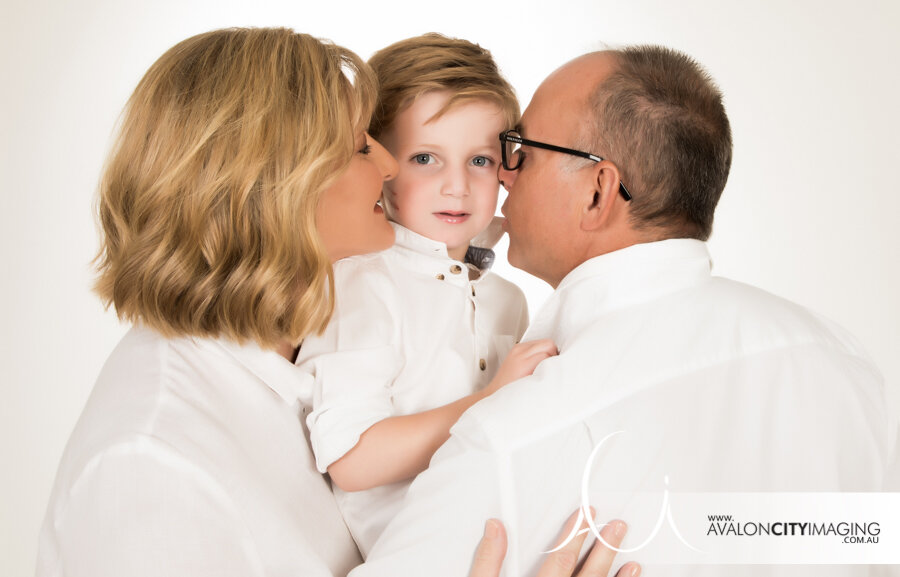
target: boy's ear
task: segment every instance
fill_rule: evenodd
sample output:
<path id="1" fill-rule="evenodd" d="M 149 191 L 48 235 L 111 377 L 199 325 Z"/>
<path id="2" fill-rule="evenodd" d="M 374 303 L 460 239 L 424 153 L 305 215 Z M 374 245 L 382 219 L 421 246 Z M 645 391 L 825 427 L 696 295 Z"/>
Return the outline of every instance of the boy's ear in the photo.
<path id="1" fill-rule="evenodd" d="M 619 188 L 620 176 L 617 167 L 611 162 L 605 160 L 595 164 L 591 173 L 592 196 L 585 201 L 581 221 L 581 230 L 586 231 L 594 231 L 608 225 L 615 213 L 615 205 L 620 196 L 618 192 Z"/>

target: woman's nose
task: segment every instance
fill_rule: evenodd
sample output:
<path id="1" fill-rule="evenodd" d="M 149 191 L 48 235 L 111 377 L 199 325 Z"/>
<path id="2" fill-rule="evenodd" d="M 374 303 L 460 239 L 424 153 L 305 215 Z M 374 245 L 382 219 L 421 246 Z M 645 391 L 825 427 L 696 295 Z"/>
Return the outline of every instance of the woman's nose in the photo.
<path id="1" fill-rule="evenodd" d="M 375 139 L 369 136 L 368 141 L 372 149 L 371 153 L 385 181 L 391 180 L 396 177 L 399 169 L 399 165 L 393 155 L 389 152 Z"/>

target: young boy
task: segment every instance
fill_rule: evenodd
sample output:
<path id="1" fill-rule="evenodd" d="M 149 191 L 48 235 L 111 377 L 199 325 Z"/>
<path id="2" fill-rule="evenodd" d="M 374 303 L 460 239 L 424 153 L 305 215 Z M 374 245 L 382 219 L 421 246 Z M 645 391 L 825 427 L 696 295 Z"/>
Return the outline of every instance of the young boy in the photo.
<path id="1" fill-rule="evenodd" d="M 398 42 L 376 53 L 370 61 L 381 85 L 370 132 L 398 159 L 399 173 L 384 186 L 383 207 L 395 230 L 396 244 L 385 252 L 346 259 L 335 264 L 336 311 L 324 335 L 305 339 L 296 362 L 315 376 L 312 412 L 306 418 L 319 471 L 330 473 L 339 507 L 364 557 L 395 513 L 411 478 L 426 468 L 435 450 L 448 438 L 450 427 L 468 407 L 513 380 L 530 374 L 538 362 L 557 351 L 549 340 L 515 346 L 528 324 L 525 297 L 516 286 L 487 271 L 494 253 L 488 248 L 470 247 L 470 242 L 489 227 L 496 209 L 499 188 L 497 170 L 500 159 L 499 133 L 516 125 L 520 111 L 513 90 L 500 74 L 489 52 L 469 42 L 430 34 Z"/>

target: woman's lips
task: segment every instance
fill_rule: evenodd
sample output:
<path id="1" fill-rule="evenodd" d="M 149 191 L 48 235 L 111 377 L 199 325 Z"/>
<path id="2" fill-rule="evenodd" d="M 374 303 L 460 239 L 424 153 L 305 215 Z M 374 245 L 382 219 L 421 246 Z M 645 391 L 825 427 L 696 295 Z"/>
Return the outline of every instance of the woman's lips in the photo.
<path id="1" fill-rule="evenodd" d="M 440 212 L 433 213 L 438 219 L 450 224 L 459 224 L 465 222 L 470 217 L 469 213 L 450 211 L 446 211 Z"/>

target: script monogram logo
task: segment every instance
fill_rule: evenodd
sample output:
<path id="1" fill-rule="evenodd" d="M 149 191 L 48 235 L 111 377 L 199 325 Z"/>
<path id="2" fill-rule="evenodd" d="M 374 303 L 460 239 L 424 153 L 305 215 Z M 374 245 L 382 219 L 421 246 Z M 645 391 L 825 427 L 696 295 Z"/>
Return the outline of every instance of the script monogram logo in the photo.
<path id="1" fill-rule="evenodd" d="M 668 521 L 670 527 L 676 536 L 685 546 L 699 553 L 704 552 L 689 544 L 683 537 L 675 524 L 669 504 L 668 475 L 664 476 L 664 486 L 663 499 L 659 515 L 653 529 L 648 537 L 638 545 L 630 548 L 619 548 L 611 545 L 600 535 L 600 530 L 605 524 L 598 527 L 590 514 L 589 492 L 590 476 L 594 460 L 601 447 L 611 438 L 625 431 L 616 431 L 606 436 L 595 446 L 587 460 L 582 479 L 581 488 L 581 505 L 578 512 L 578 517 L 570 533 L 559 546 L 543 553 L 551 553 L 561 549 L 577 536 L 589 531 L 606 547 L 619 553 L 628 553 L 638 551 L 650 543 L 658 533 L 662 526 L 664 521 Z M 589 527 L 579 531 L 578 529 L 586 518 Z"/>

